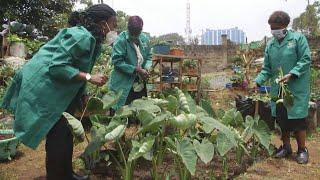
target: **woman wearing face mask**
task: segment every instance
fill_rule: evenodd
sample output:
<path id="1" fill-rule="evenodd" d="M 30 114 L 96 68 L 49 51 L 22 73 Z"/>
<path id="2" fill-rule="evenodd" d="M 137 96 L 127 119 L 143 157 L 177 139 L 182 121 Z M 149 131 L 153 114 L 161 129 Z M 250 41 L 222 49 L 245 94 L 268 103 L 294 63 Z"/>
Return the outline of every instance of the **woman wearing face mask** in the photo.
<path id="1" fill-rule="evenodd" d="M 66 120 L 61 114 L 65 111 L 73 114 L 84 92 L 86 82 L 99 86 L 106 84 L 107 77 L 100 75 L 90 75 L 93 66 L 100 53 L 100 45 L 105 39 L 107 33 L 115 28 L 116 24 L 116 12 L 107 5 L 103 4 L 98 5 L 93 5 L 83 12 L 79 13 L 73 13 L 69 22 L 72 27 L 63 29 L 50 41 L 43 46 L 33 57 L 15 76 L 12 83 L 5 96 L 3 102 L 2 107 L 11 110 L 15 116 L 14 127 L 15 135 L 27 146 L 35 150 L 40 143 L 46 136 L 46 163 L 47 179 L 57 180 L 84 179 L 87 177 L 81 177 L 73 173 L 72 166 L 73 140 L 73 136 Z"/>
<path id="2" fill-rule="evenodd" d="M 123 92 L 117 104 L 113 107 L 113 111 L 119 109 L 121 106 L 129 104 L 134 100 L 142 97 L 147 96 L 147 92 L 145 82 L 149 75 L 148 70 L 152 64 L 152 57 L 150 44 L 149 39 L 146 34 L 142 33 L 143 23 L 142 19 L 138 16 L 131 16 L 128 21 L 128 31 L 122 32 L 118 38 L 115 42 L 113 46 L 112 58 L 112 62 L 114 66 L 114 70 L 110 77 L 109 85 L 111 90 L 117 92 Z"/>
<path id="3" fill-rule="evenodd" d="M 308 115 L 308 107 L 310 91 L 310 63 L 311 59 L 310 50 L 306 39 L 302 34 L 286 29 L 291 19 L 287 13 L 280 11 L 275 11 L 270 17 L 268 21 L 271 28 L 271 32 L 274 37 L 269 41 L 265 50 L 265 55 L 264 64 L 262 70 L 258 75 L 255 81 L 257 86 L 261 85 L 270 78 L 271 82 L 271 96 L 277 96 L 282 90 L 275 81 L 279 73 L 279 68 L 281 68 L 285 75 L 280 81 L 287 84 L 294 97 L 294 103 L 293 107 L 286 109 L 285 116 L 280 118 L 279 114 L 281 107 L 274 102 L 271 103 L 272 109 L 272 114 L 276 119 L 281 128 L 283 145 L 278 149 L 275 156 L 281 158 L 289 156 L 292 152 L 290 141 L 290 133 L 294 131 L 298 147 L 296 161 L 301 164 L 306 164 L 309 158 L 308 151 L 305 145 L 306 133 L 306 119 Z"/>

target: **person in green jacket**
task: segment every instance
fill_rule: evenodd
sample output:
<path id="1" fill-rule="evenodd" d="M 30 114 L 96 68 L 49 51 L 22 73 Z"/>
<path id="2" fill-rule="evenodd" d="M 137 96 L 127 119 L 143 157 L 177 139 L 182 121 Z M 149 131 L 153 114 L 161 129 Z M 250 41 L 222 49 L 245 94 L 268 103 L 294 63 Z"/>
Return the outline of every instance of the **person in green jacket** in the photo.
<path id="1" fill-rule="evenodd" d="M 24 65 L 21 70 L 17 72 L 13 80 L 4 97 L 2 107 L 6 109 L 11 110 L 14 114 L 14 128 L 15 136 L 19 138 L 23 144 L 35 150 L 40 143 L 46 136 L 46 163 L 47 179 L 57 180 L 66 179 L 81 179 L 88 178 L 77 176 L 72 169 L 73 136 L 66 119 L 61 115 L 64 112 L 74 113 L 76 108 L 80 103 L 80 100 L 84 93 L 85 86 L 87 82 L 100 86 L 106 83 L 107 78 L 102 75 L 89 75 L 100 52 L 101 43 L 105 40 L 106 35 L 110 33 L 116 26 L 116 12 L 107 5 L 102 4 L 92 6 L 80 13 L 74 13 L 69 22 L 73 27 L 63 29 L 51 40 L 44 45 L 40 49 L 29 62 Z"/>
<path id="2" fill-rule="evenodd" d="M 276 80 L 278 77 L 280 67 L 283 70 L 284 76 L 280 81 L 286 83 L 294 98 L 294 105 L 290 108 L 285 108 L 282 103 L 278 104 L 271 102 L 272 112 L 272 116 L 275 117 L 281 129 L 283 145 L 276 152 L 275 157 L 280 158 L 286 157 L 293 153 L 290 144 L 290 133 L 294 131 L 298 147 L 296 161 L 301 164 L 306 164 L 309 158 L 308 151 L 305 145 L 306 133 L 307 123 L 306 125 L 306 120 L 308 113 L 310 90 L 310 65 L 311 59 L 310 50 L 306 38 L 301 34 L 287 29 L 290 19 L 289 15 L 282 11 L 275 11 L 270 17 L 268 21 L 271 28 L 271 32 L 274 37 L 269 41 L 265 50 L 265 56 L 263 68 L 255 80 L 258 87 L 266 81 L 270 79 L 271 81 L 271 96 L 278 96 L 282 90 Z"/>
<path id="3" fill-rule="evenodd" d="M 128 30 L 121 33 L 118 38 L 113 45 L 112 58 L 112 62 L 114 66 L 114 69 L 110 76 L 109 85 L 110 90 L 117 92 L 122 92 L 121 96 L 118 101 L 116 105 L 112 109 L 112 114 L 118 109 L 124 105 L 128 105 L 134 100 L 142 97 L 147 95 L 146 84 L 145 82 L 149 75 L 148 70 L 152 65 L 152 57 L 151 48 L 148 36 L 142 32 L 143 24 L 143 20 L 138 16 L 131 16 L 128 21 Z"/>

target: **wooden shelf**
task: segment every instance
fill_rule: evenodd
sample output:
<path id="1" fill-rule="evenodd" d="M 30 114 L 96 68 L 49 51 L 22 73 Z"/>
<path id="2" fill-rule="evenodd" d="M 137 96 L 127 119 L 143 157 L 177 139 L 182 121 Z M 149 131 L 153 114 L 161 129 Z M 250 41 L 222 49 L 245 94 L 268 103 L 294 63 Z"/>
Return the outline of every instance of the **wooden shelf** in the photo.
<path id="1" fill-rule="evenodd" d="M 184 73 L 181 75 L 185 76 L 194 77 L 199 77 L 199 74 L 191 74 Z"/>
<path id="2" fill-rule="evenodd" d="M 154 54 L 153 59 L 153 68 L 158 67 L 159 69 L 159 75 L 160 81 L 155 82 L 153 83 L 149 82 L 148 84 L 152 84 L 154 85 L 153 89 L 147 90 L 150 92 L 162 92 L 164 89 L 172 87 L 178 87 L 181 89 L 191 92 L 196 92 L 196 101 L 199 102 L 200 100 L 200 95 L 201 73 L 202 59 L 204 59 L 205 58 L 198 57 L 182 56 L 166 55 L 158 54 Z M 163 63 L 166 63 L 166 67 L 168 62 L 169 64 L 170 62 L 170 68 L 173 69 L 174 67 L 179 69 L 178 70 L 178 81 L 171 82 L 167 82 L 162 80 L 161 77 L 163 73 Z M 184 59 L 189 59 L 196 60 L 197 65 L 194 69 L 188 70 L 183 69 L 183 60 L 186 60 Z M 183 77 L 187 77 L 192 78 L 192 77 L 197 78 L 196 82 L 194 86 L 186 87 L 183 82 Z M 175 62 L 178 66 L 174 66 Z"/>

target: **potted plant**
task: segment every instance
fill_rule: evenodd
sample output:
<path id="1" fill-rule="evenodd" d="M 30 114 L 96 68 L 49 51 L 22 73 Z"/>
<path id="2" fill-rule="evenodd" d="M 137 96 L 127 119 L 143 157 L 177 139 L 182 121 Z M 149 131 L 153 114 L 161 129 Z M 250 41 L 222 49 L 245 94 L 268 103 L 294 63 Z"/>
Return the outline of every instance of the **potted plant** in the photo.
<path id="1" fill-rule="evenodd" d="M 155 54 L 159 54 L 168 55 L 170 52 L 170 44 L 168 42 L 164 41 L 160 41 L 156 43 L 153 47 L 153 53 Z"/>
<path id="2" fill-rule="evenodd" d="M 22 58 L 26 58 L 27 56 L 31 56 L 45 43 L 41 41 L 45 41 L 49 38 L 45 36 L 42 36 L 36 28 L 32 25 L 28 25 L 20 23 L 16 21 L 13 21 L 7 24 L 3 24 L 2 26 L 5 30 L 2 31 L 1 34 L 7 41 L 9 45 L 9 52 L 11 56 L 19 57 Z"/>
<path id="3" fill-rule="evenodd" d="M 183 66 L 182 69 L 184 74 L 195 75 L 198 73 L 197 66 L 197 64 L 195 60 L 187 59 L 186 58 L 183 62 Z"/>
<path id="4" fill-rule="evenodd" d="M 12 129 L 8 129 L 4 123 L 2 124 L 0 124 L 0 160 L 11 160 L 11 156 L 12 157 L 16 155 L 17 148 L 19 144 L 19 142 L 18 138 L 14 136 L 14 132 Z"/>
<path id="5" fill-rule="evenodd" d="M 170 55 L 177 56 L 183 56 L 184 54 L 184 50 L 181 48 L 177 46 L 176 47 L 172 47 L 170 50 Z"/>
<path id="6" fill-rule="evenodd" d="M 187 77 L 183 79 L 182 89 L 187 90 L 196 90 L 197 88 L 197 83 L 195 79 L 190 77 Z"/>

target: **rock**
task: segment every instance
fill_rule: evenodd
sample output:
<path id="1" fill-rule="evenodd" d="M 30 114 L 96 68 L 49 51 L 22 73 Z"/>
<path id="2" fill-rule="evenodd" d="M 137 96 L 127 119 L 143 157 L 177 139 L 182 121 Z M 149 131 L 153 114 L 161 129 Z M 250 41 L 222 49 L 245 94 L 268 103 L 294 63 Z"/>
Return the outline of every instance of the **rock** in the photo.
<path id="1" fill-rule="evenodd" d="M 19 68 L 24 65 L 27 61 L 23 58 L 10 56 L 8 57 L 7 57 L 3 60 L 5 64 L 13 66 L 15 68 Z"/>

